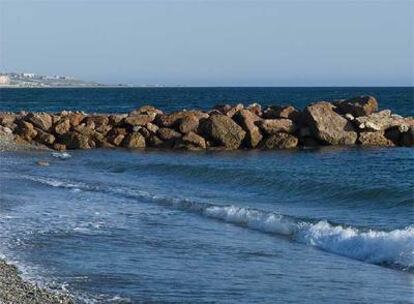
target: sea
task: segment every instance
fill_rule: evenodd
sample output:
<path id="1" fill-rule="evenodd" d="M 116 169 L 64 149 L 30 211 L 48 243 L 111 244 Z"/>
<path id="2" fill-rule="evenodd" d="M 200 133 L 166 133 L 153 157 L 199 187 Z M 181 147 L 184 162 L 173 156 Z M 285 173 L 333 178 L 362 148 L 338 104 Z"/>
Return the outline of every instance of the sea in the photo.
<path id="1" fill-rule="evenodd" d="M 322 147 L 296 150 L 270 151 L 208 151 L 204 152 L 111 150 L 103 149 L 57 153 L 38 151 L 0 152 L 0 257 L 18 266 L 24 278 L 51 289 L 71 294 L 80 303 L 387 303 L 414 303 L 414 149 L 403 147 L 390 148 L 372 147 Z M 340 99 L 361 95 L 374 95 L 381 107 L 405 116 L 414 115 L 414 88 L 333 88 L 154 88 L 0 89 L 0 111 L 42 111 L 81 110 L 87 112 L 127 112 L 147 103 L 166 111 L 185 109 L 208 109 L 219 103 L 293 104 L 299 109 L 311 102 Z M 40 160 L 47 160 L 51 165 L 45 168 L 35 164 Z"/>

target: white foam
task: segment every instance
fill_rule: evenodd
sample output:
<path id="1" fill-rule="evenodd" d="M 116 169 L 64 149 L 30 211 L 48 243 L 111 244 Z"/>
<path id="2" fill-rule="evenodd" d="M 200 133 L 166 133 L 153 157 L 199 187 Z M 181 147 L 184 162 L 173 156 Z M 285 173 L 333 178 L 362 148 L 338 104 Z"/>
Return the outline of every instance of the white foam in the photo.
<path id="1" fill-rule="evenodd" d="M 70 154 L 66 152 L 53 152 L 51 155 L 56 158 L 64 160 L 68 159 L 72 157 L 71 154 Z"/>

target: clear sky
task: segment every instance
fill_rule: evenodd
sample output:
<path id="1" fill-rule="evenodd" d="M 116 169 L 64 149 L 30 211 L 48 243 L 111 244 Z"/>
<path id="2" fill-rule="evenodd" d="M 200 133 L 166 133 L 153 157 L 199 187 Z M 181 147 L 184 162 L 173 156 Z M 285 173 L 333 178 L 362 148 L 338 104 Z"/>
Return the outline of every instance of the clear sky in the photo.
<path id="1" fill-rule="evenodd" d="M 323 86 L 414 85 L 414 1 L 385 0 L 371 1 L 366 0 L 294 1 L 140 1 L 12 1 L 0 0 L 1 12 L 0 62 L 2 71 L 24 71 L 42 74 L 61 74 L 107 83 L 232 86 Z"/>

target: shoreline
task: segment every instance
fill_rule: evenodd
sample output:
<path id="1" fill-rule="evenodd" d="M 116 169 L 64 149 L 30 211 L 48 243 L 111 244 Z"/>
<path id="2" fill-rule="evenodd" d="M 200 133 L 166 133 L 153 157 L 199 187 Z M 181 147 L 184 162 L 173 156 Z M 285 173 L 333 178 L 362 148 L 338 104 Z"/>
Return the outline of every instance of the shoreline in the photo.
<path id="1" fill-rule="evenodd" d="M 26 281 L 20 276 L 19 271 L 16 266 L 9 264 L 2 259 L 0 259 L 0 303 L 3 304 L 66 304 L 73 304 L 75 303 L 73 299 L 67 295 L 60 294 L 40 287 L 35 284 Z"/>

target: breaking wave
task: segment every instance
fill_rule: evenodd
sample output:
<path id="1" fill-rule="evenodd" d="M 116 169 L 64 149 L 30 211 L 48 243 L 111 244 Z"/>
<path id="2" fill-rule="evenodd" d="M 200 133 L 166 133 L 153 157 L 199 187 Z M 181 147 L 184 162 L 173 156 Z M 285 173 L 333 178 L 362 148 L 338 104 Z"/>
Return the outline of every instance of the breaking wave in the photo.
<path id="1" fill-rule="evenodd" d="M 81 189 L 85 191 L 100 191 L 135 198 L 142 198 L 166 206 L 198 214 L 202 216 L 266 233 L 286 236 L 295 241 L 333 253 L 369 263 L 385 266 L 405 271 L 414 272 L 414 225 L 390 231 L 380 231 L 333 224 L 325 220 L 321 221 L 304 220 L 276 213 L 230 205 L 220 205 L 192 200 L 184 198 L 176 198 L 160 195 L 154 195 L 147 192 L 124 187 L 116 187 L 108 188 L 88 185 L 84 183 L 72 182 L 47 178 L 26 176 L 24 178 L 54 187 Z"/>

